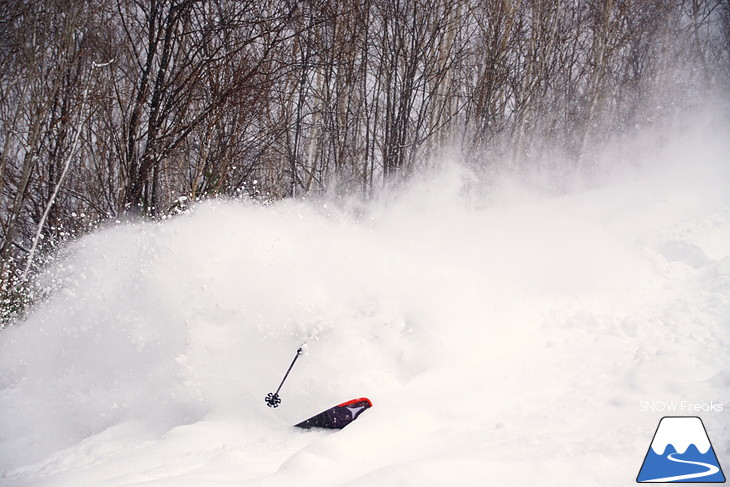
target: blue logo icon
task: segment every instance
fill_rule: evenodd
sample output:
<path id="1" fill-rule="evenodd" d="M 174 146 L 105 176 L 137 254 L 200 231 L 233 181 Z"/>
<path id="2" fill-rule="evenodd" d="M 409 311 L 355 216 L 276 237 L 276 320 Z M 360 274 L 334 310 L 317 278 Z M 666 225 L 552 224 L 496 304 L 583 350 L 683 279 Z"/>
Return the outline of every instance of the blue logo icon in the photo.
<path id="1" fill-rule="evenodd" d="M 664 417 L 660 421 L 637 478 L 638 483 L 662 483 L 666 482 L 689 483 L 695 482 L 710 483 L 724 483 L 726 480 L 700 417 Z"/>

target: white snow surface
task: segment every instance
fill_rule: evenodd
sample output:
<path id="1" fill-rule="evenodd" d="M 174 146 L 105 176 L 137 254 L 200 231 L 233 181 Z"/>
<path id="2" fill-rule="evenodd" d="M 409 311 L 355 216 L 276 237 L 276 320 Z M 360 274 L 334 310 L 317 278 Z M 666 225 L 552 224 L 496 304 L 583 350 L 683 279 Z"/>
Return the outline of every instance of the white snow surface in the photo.
<path id="1" fill-rule="evenodd" d="M 23 321 L 0 332 L 0 486 L 380 486 L 385 485 L 632 486 L 662 415 L 701 415 L 721 464 L 730 464 L 730 144 L 727 128 L 707 123 L 648 148 L 632 159 L 630 150 L 616 157 L 615 173 L 596 184 L 560 194 L 530 190 L 510 177 L 482 190 L 468 171 L 453 163 L 366 203 L 316 199 L 283 201 L 266 206 L 240 201 L 209 201 L 165 222 L 121 223 L 80 239 L 41 278 L 52 293 Z M 341 401 L 367 396 L 375 405 L 342 431 L 304 431 L 291 425 Z M 263 397 L 277 388 L 299 345 L 306 348 L 281 391 L 282 406 L 268 409 Z M 700 405 L 722 404 L 722 410 L 647 411 L 641 404 L 657 402 Z"/>

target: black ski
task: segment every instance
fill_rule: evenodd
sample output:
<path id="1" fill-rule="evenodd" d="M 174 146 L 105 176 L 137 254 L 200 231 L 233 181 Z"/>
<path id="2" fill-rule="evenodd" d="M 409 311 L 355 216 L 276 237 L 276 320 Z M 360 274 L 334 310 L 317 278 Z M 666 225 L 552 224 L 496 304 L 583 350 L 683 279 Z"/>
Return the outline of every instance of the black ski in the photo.
<path id="1" fill-rule="evenodd" d="M 337 429 L 342 429 L 356 419 L 364 411 L 372 406 L 371 400 L 364 398 L 358 398 L 338 405 L 324 411 L 294 426 L 306 429 L 314 428 Z"/>

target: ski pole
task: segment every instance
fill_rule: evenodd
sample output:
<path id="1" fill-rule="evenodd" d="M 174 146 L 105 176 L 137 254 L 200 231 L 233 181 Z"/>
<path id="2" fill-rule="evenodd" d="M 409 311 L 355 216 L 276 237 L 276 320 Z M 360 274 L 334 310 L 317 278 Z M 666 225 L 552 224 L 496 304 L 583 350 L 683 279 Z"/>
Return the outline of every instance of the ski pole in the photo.
<path id="1" fill-rule="evenodd" d="M 294 365 L 299 356 L 303 354 L 301 346 L 298 350 L 285 375 L 276 391 L 277 392 L 267 394 L 265 401 L 268 406 L 276 408 L 281 403 L 281 399 L 278 394 Z"/>

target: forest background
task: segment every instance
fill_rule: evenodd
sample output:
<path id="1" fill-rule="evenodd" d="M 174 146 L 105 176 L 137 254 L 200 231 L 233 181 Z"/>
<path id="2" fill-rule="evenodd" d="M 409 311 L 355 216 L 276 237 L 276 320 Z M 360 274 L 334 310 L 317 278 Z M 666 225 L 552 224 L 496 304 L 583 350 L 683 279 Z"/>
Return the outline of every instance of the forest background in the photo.
<path id="1" fill-rule="evenodd" d="M 194 201 L 218 196 L 251 198 L 265 202 L 290 197 L 315 197 L 320 194 L 371 197 L 384 186 L 405 180 L 448 156 L 457 158 L 487 182 L 496 172 L 558 171 L 567 178 L 587 179 L 609 169 L 598 155 L 607 146 L 620 144 L 635 132 L 680 123 L 690 110 L 730 91 L 730 3 L 725 0 L 372 0 L 267 0 L 6 0 L 0 3 L 0 235 L 2 323 L 7 323 L 34 299 L 30 278 L 65 243 L 105 223 L 130 218 L 164 218 L 184 210 Z"/>

